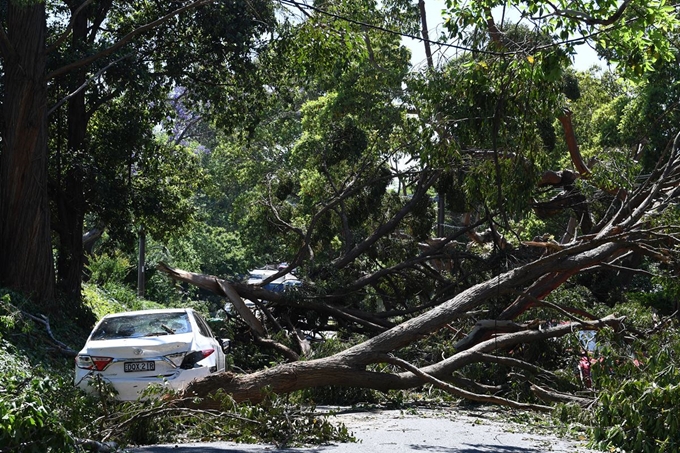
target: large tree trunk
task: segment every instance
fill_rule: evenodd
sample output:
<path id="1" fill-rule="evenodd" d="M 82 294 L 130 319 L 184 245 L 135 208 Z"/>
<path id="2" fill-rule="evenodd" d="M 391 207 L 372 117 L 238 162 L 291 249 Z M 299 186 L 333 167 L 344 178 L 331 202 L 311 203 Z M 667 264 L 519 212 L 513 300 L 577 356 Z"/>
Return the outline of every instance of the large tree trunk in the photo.
<path id="1" fill-rule="evenodd" d="M 85 83 L 87 78 L 84 69 L 79 69 L 69 75 L 69 92 L 77 92 L 68 100 L 67 119 L 67 149 L 63 164 L 58 167 L 64 169 L 62 174 L 57 175 L 56 194 L 56 204 L 58 216 L 58 224 L 55 230 L 59 235 L 57 266 L 57 286 L 68 298 L 76 303 L 80 300 L 84 261 L 84 251 L 82 238 L 85 212 L 84 177 L 79 156 L 86 155 L 85 142 L 88 120 L 86 110 L 85 90 L 75 91 Z M 72 37 L 72 48 L 82 51 L 86 45 L 88 24 L 86 11 L 75 16 L 76 8 L 72 7 L 71 15 L 74 15 Z"/>
<path id="2" fill-rule="evenodd" d="M 390 363 L 392 353 L 435 332 L 491 299 L 512 293 L 529 285 L 543 275 L 552 274 L 572 274 L 581 269 L 595 266 L 616 256 L 630 245 L 623 242 L 600 243 L 593 242 L 577 245 L 505 273 L 465 290 L 446 302 L 418 316 L 388 330 L 360 344 L 328 358 L 286 364 L 248 375 L 220 374 L 192 383 L 187 390 L 187 394 L 208 395 L 220 389 L 227 391 L 238 401 L 259 401 L 263 396 L 262 389 L 267 387 L 278 394 L 316 386 L 337 385 L 364 387 L 379 390 L 400 389 L 418 386 L 424 382 L 423 377 L 410 373 L 404 375 L 370 372 L 365 368 L 372 363 Z M 526 331 L 518 332 L 481 342 L 442 361 L 424 368 L 423 372 L 438 379 L 450 377 L 452 371 L 467 363 L 483 360 L 477 355 L 500 347 L 566 334 L 578 328 L 594 328 L 617 323 L 621 320 L 610 318 L 590 323 L 582 322 L 534 332 Z M 247 298 L 247 288 L 239 287 Z M 211 405 L 209 400 L 203 404 Z"/>
<path id="3" fill-rule="evenodd" d="M 57 280 L 59 291 L 71 300 L 78 301 L 80 297 L 84 262 L 83 234 L 84 214 L 84 202 L 81 172 L 77 169 L 72 169 L 62 180 L 56 199 L 58 218 L 58 228 L 54 229 L 58 233 L 57 262 Z"/>
<path id="4" fill-rule="evenodd" d="M 208 396 L 220 390 L 231 394 L 235 401 L 259 402 L 265 395 L 264 389 L 278 393 L 286 393 L 308 388 L 323 386 L 338 386 L 366 388 L 382 391 L 415 388 L 428 382 L 450 380 L 453 372 L 471 363 L 488 361 L 494 358 L 486 353 L 524 343 L 563 336 L 580 329 L 596 329 L 606 327 L 619 328 L 624 318 L 609 316 L 596 321 L 569 323 L 541 330 L 527 330 L 513 333 L 480 343 L 470 350 L 460 352 L 435 364 L 420 368 L 414 367 L 388 353 L 374 350 L 375 339 L 378 343 L 389 337 L 399 337 L 400 341 L 416 342 L 417 338 L 411 330 L 398 327 L 375 338 L 347 350 L 326 358 L 284 364 L 246 375 L 237 375 L 229 372 L 213 375 L 191 383 L 185 392 L 185 396 Z M 457 388 L 449 384 L 445 384 L 452 393 L 471 400 L 519 407 L 518 403 L 489 395 L 483 395 Z M 402 367 L 403 373 L 393 373 L 370 371 L 365 366 L 374 363 L 390 363 Z M 208 398 L 197 404 L 207 408 L 221 404 Z M 432 316 L 426 314 L 416 319 Z M 546 409 L 537 407 L 527 407 L 535 409 Z"/>
<path id="5" fill-rule="evenodd" d="M 46 22 L 44 2 L 9 2 L 8 4 L 7 28 L 8 46 L 3 49 L 3 63 L 5 74 L 3 113 L 4 117 L 3 148 L 0 163 L 0 282 L 8 287 L 33 296 L 47 307 L 53 298 L 54 274 L 51 245 L 50 220 L 47 186 L 47 86 L 45 80 L 46 55 L 45 50 Z"/>

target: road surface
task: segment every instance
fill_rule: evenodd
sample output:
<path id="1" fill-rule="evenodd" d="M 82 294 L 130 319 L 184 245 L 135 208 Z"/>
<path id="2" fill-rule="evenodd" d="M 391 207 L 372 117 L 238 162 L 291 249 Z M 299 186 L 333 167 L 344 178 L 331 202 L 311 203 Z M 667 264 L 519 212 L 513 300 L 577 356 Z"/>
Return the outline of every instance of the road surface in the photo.
<path id="1" fill-rule="evenodd" d="M 131 448 L 127 451 L 134 453 L 243 453 L 284 451 L 288 453 L 406 453 L 410 452 L 429 453 L 540 453 L 544 452 L 563 453 L 596 453 L 584 446 L 584 441 L 559 438 L 545 428 L 538 428 L 514 422 L 512 412 L 491 409 L 475 410 L 466 410 L 454 408 L 437 409 L 360 411 L 344 411 L 330 417 L 331 421 L 345 424 L 359 442 L 296 448 L 280 449 L 271 445 L 250 445 L 227 442 L 161 445 Z"/>

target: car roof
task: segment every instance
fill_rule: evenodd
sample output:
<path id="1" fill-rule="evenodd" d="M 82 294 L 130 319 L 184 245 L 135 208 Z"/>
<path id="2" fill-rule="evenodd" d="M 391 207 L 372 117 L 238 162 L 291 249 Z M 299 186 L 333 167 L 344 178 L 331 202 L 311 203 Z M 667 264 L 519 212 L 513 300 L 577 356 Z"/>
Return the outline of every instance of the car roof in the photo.
<path id="1" fill-rule="evenodd" d="M 190 308 L 167 308 L 163 309 L 156 309 L 138 310 L 107 314 L 101 319 L 108 318 L 129 316 L 133 316 L 141 314 L 154 314 L 177 313 L 187 313 L 195 311 Z"/>
<path id="2" fill-rule="evenodd" d="M 250 276 L 251 275 L 268 275 L 266 276 L 273 275 L 279 272 L 279 270 L 271 269 L 254 269 L 249 271 Z"/>

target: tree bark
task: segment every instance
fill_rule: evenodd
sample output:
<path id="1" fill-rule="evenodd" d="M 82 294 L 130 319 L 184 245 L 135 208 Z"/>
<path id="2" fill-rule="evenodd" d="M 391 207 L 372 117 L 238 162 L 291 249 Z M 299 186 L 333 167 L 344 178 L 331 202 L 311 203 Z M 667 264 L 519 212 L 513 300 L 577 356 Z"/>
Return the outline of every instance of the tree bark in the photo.
<path id="1" fill-rule="evenodd" d="M 206 398 L 198 404 L 205 409 L 220 403 L 210 400 L 210 395 L 220 390 L 228 392 L 238 402 L 249 401 L 255 403 L 261 401 L 265 394 L 264 388 L 275 393 L 287 393 L 307 388 L 323 386 L 337 386 L 367 388 L 382 391 L 413 388 L 433 380 L 448 380 L 452 372 L 470 363 L 489 360 L 483 353 L 527 342 L 566 335 L 580 329 L 595 329 L 607 326 L 618 327 L 623 319 L 610 316 L 600 320 L 583 323 L 570 323 L 539 331 L 518 332 L 479 344 L 473 350 L 460 352 L 436 364 L 419 368 L 416 373 L 412 368 L 403 374 L 366 371 L 366 365 L 374 363 L 397 363 L 393 354 L 376 350 L 375 343 L 384 343 L 388 337 L 399 336 L 406 344 L 418 339 L 412 329 L 399 327 L 347 350 L 326 358 L 284 364 L 246 375 L 239 375 L 229 372 L 215 374 L 191 383 L 182 397 L 198 396 Z M 459 389 L 451 389 L 456 394 L 472 400 L 491 402 L 488 395 L 473 395 Z M 513 406 L 512 402 L 494 399 L 494 403 Z M 414 320 L 429 316 L 425 314 Z"/>
<path id="2" fill-rule="evenodd" d="M 251 299 L 261 299 L 296 307 L 316 310 L 323 313 L 358 324 L 372 331 L 382 332 L 393 325 L 388 322 L 377 318 L 368 313 L 351 312 L 319 301 L 310 301 L 299 300 L 294 305 L 288 303 L 282 294 L 255 287 L 249 287 L 243 284 L 231 284 L 214 276 L 193 273 L 171 267 L 161 261 L 157 266 L 158 270 L 166 274 L 172 279 L 182 281 L 207 290 L 219 295 L 228 297 L 220 286 L 225 283 L 234 287 L 240 297 Z"/>
<path id="3" fill-rule="evenodd" d="M 511 293 L 522 287 L 529 285 L 543 275 L 554 273 L 571 275 L 580 269 L 591 267 L 609 259 L 628 246 L 624 241 L 608 242 L 590 241 L 584 244 L 576 245 L 471 287 L 444 303 L 421 315 L 404 322 L 358 345 L 327 358 L 282 365 L 248 375 L 239 376 L 229 373 L 217 375 L 192 383 L 187 390 L 188 395 L 195 394 L 205 396 L 219 389 L 227 391 L 238 401 L 258 401 L 263 397 L 261 389 L 266 387 L 278 394 L 323 385 L 338 385 L 364 387 L 379 390 L 407 388 L 421 384 L 423 379 L 392 374 L 368 372 L 365 367 L 373 363 L 387 362 L 390 354 L 437 331 L 461 316 L 489 300 Z M 423 368 L 423 372 L 430 374 L 437 378 L 450 373 L 464 364 L 483 359 L 476 356 L 479 352 L 488 352 L 492 348 L 500 348 L 520 342 L 550 337 L 559 333 L 566 334 L 577 328 L 597 328 L 606 324 L 615 324 L 620 321 L 613 318 L 594 322 L 580 322 L 541 331 L 526 331 L 509 334 L 480 343 L 437 364 Z"/>
<path id="4" fill-rule="evenodd" d="M 550 389 L 546 389 L 533 383 L 531 386 L 531 390 L 534 394 L 545 402 L 554 403 L 574 403 L 586 408 L 595 402 L 595 398 L 585 398 L 563 393 Z"/>
<path id="5" fill-rule="evenodd" d="M 86 108 L 85 90 L 77 89 L 85 84 L 88 76 L 82 67 L 68 75 L 68 91 L 72 93 L 67 102 L 67 149 L 58 156 L 63 161 L 58 164 L 58 168 L 64 169 L 62 173 L 57 175 L 55 199 L 57 217 L 55 221 L 55 231 L 59 237 L 57 252 L 57 287 L 71 301 L 78 303 L 81 298 L 81 290 L 85 260 L 82 240 L 86 207 L 84 188 L 84 171 L 79 163 L 80 157 L 86 155 L 87 151 L 85 142 L 87 133 L 88 119 Z M 88 28 L 88 6 L 81 10 L 80 5 L 71 5 L 72 20 L 71 49 L 84 54 L 87 50 Z"/>
<path id="6" fill-rule="evenodd" d="M 50 219 L 47 186 L 47 86 L 45 78 L 46 62 L 45 46 L 46 32 L 45 6 L 43 2 L 9 2 L 7 8 L 8 47 L 3 47 L 3 66 L 5 71 L 3 113 L 4 118 L 3 149 L 0 160 L 0 283 L 13 289 L 32 296 L 49 312 L 54 293 L 54 274 L 51 243 Z"/>

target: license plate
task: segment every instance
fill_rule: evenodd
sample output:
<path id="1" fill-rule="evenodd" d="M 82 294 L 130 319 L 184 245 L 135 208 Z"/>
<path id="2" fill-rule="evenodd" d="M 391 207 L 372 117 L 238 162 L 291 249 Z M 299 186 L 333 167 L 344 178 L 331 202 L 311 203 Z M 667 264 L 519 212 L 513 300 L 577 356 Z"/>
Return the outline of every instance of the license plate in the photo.
<path id="1" fill-rule="evenodd" d="M 144 361 L 140 362 L 124 362 L 124 372 L 134 372 L 151 371 L 155 371 L 155 362 L 151 361 Z"/>

